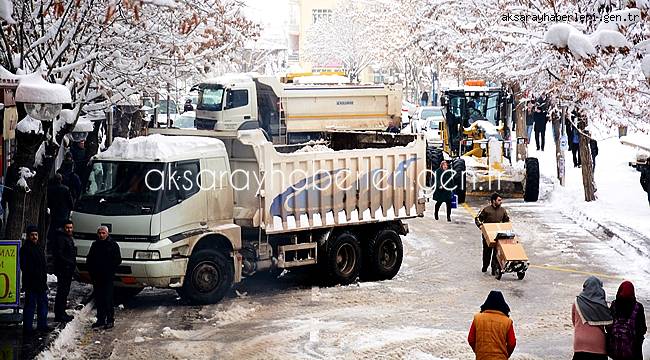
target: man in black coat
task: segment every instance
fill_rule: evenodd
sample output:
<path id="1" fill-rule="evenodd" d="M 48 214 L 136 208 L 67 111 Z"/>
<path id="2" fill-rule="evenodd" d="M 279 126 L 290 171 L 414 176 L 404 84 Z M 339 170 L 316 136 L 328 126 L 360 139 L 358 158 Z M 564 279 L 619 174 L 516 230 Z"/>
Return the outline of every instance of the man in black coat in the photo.
<path id="1" fill-rule="evenodd" d="M 638 165 L 641 166 L 641 173 L 640 182 L 643 189 L 648 195 L 648 201 L 650 205 L 650 160 L 644 165 Z"/>
<path id="2" fill-rule="evenodd" d="M 48 194 L 47 201 L 49 210 L 50 208 L 51 224 L 50 229 L 58 229 L 62 227 L 66 220 L 68 220 L 73 207 L 73 200 L 69 188 L 62 183 L 63 179 L 62 174 L 58 173 L 52 178 L 52 182 L 48 188 Z"/>
<path id="3" fill-rule="evenodd" d="M 536 145 L 536 149 L 544 151 L 545 143 L 545 133 L 547 122 L 547 114 L 545 104 L 543 98 L 538 98 L 533 113 L 534 128 L 535 134 Z"/>
<path id="4" fill-rule="evenodd" d="M 66 313 L 67 301 L 73 276 L 76 268 L 76 250 L 73 238 L 73 225 L 72 221 L 68 220 L 64 222 L 63 230 L 57 230 L 53 239 L 48 245 L 51 249 L 54 263 L 54 271 L 57 278 L 57 291 L 55 301 L 55 321 L 60 322 L 69 322 L 74 318 Z"/>
<path id="5" fill-rule="evenodd" d="M 95 303 L 97 311 L 97 320 L 92 326 L 92 328 L 103 327 L 108 330 L 114 326 L 113 288 L 113 281 L 117 268 L 122 262 L 119 245 L 110 238 L 107 226 L 100 226 L 97 231 L 97 239 L 92 244 L 87 257 L 87 266 L 92 281 L 95 298 Z"/>
<path id="6" fill-rule="evenodd" d="M 72 197 L 75 202 L 79 197 L 81 193 L 81 181 L 78 175 L 74 171 L 74 161 L 72 160 L 72 156 L 70 152 L 67 152 L 64 160 L 61 166 L 57 172 L 62 175 L 62 184 L 68 187 L 70 191 Z"/>
<path id="7" fill-rule="evenodd" d="M 36 310 L 38 315 L 37 320 L 37 330 L 44 332 L 49 332 L 53 330 L 47 325 L 48 303 L 47 290 L 48 292 L 46 261 L 44 251 L 39 245 L 39 239 L 38 230 L 35 225 L 28 225 L 26 228 L 26 238 L 20 250 L 19 256 L 20 266 L 22 273 L 22 287 L 25 292 L 25 301 L 23 315 L 23 332 L 30 335 L 33 331 L 33 326 L 34 314 Z"/>

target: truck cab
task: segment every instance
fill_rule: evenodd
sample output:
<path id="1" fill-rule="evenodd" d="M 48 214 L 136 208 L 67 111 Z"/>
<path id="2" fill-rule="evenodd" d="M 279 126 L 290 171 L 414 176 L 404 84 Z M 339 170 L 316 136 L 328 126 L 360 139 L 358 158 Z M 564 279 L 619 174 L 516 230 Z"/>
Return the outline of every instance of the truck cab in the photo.
<path id="1" fill-rule="evenodd" d="M 233 190 L 228 181 L 230 168 L 224 144 L 219 139 L 153 136 L 131 139 L 132 144 L 128 148 L 120 145 L 128 141 L 119 137 L 110 149 L 93 157 L 89 178 L 72 214 L 75 225 L 75 240 L 78 251 L 77 262 L 81 275 L 87 279 L 86 257 L 100 225 L 108 226 L 112 239 L 119 243 L 123 260 L 117 271 L 115 282 L 119 287 L 141 288 L 146 286 L 163 287 L 175 287 L 185 291 L 202 291 L 207 294 L 216 291 L 221 285 L 209 274 L 215 270 L 207 267 L 193 278 L 194 286 L 186 286 L 182 289 L 190 254 L 198 247 L 222 250 L 223 266 L 237 282 L 240 275 L 234 270 L 241 268 L 237 254 L 241 243 L 239 227 L 233 223 Z"/>

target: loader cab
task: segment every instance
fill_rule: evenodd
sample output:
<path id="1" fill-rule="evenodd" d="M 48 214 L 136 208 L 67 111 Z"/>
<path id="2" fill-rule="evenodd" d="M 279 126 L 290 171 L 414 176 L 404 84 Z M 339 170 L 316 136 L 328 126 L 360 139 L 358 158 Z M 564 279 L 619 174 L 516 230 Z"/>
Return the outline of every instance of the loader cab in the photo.
<path id="1" fill-rule="evenodd" d="M 507 122 L 505 107 L 507 103 L 508 97 L 506 93 L 503 89 L 495 87 L 486 87 L 484 81 L 467 81 L 464 87 L 459 89 L 449 89 L 444 91 L 441 100 L 444 110 L 447 132 L 449 139 L 449 152 L 454 155 L 459 155 L 461 144 L 464 139 L 463 129 L 470 127 L 471 124 L 477 121 L 486 121 L 497 127 L 504 125 L 508 126 Z"/>

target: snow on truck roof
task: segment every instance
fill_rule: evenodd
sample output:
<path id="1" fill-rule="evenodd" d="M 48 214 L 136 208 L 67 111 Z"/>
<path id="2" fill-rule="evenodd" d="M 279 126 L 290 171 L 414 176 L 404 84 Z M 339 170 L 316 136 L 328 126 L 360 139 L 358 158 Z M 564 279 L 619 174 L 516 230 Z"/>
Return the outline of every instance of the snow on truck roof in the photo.
<path id="1" fill-rule="evenodd" d="M 222 141 L 218 139 L 205 137 L 179 136 L 166 136 L 158 134 L 154 134 L 148 136 L 138 137 L 130 139 L 116 138 L 113 143 L 107 150 L 96 155 L 94 159 L 103 160 L 142 161 L 157 161 L 166 162 L 191 159 L 195 159 L 207 155 L 226 156 L 226 150 Z"/>

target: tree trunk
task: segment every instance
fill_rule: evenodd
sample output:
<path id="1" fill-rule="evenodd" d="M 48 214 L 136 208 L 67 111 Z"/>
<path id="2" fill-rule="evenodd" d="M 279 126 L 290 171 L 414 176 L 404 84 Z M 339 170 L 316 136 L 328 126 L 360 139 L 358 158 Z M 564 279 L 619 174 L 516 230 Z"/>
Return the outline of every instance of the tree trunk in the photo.
<path id="1" fill-rule="evenodd" d="M 586 202 L 597 200 L 595 195 L 596 189 L 592 169 L 593 165 L 589 145 L 589 138 L 583 134 L 588 122 L 584 117 L 581 117 L 577 124 L 580 131 L 579 140 L 579 149 L 582 168 L 582 173 L 584 192 L 585 200 Z"/>
<path id="2" fill-rule="evenodd" d="M 516 135 L 517 139 L 526 137 L 525 106 L 520 104 L 521 96 L 521 89 L 518 83 L 513 83 L 511 87 L 512 91 L 515 101 L 515 120 Z M 527 154 L 527 145 L 524 143 L 520 144 L 517 140 L 517 161 L 525 161 Z"/>

